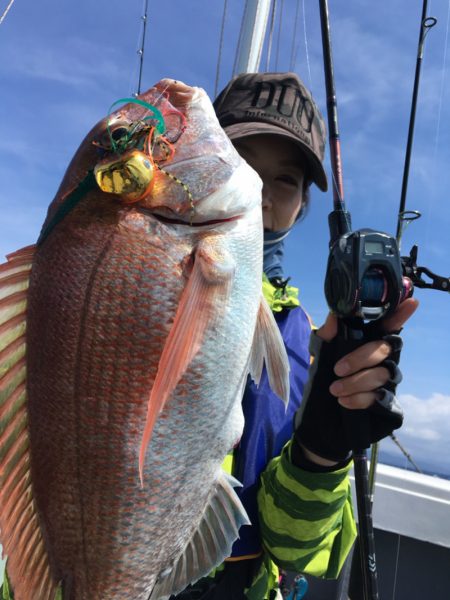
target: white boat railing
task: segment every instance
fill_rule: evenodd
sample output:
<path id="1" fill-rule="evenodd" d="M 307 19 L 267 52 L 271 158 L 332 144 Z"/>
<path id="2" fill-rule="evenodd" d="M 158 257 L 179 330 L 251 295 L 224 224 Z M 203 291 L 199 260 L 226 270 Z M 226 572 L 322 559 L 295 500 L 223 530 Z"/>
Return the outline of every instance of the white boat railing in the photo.
<path id="1" fill-rule="evenodd" d="M 399 534 L 415 539 L 450 548 L 450 481 L 436 476 L 422 474 L 378 463 L 376 478 L 373 508 L 373 515 L 374 527 L 381 530 Z M 354 493 L 354 479 L 351 475 L 352 484 Z"/>

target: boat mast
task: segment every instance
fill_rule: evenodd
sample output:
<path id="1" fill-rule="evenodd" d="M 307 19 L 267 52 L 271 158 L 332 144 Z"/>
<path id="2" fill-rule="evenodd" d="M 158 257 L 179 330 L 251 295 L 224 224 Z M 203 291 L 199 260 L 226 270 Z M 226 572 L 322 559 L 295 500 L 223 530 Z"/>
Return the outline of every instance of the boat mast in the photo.
<path id="1" fill-rule="evenodd" d="M 235 67 L 235 74 L 258 72 L 261 59 L 262 51 L 270 10 L 271 0 L 247 0 L 245 7 L 241 28 L 240 40 L 238 46 Z"/>

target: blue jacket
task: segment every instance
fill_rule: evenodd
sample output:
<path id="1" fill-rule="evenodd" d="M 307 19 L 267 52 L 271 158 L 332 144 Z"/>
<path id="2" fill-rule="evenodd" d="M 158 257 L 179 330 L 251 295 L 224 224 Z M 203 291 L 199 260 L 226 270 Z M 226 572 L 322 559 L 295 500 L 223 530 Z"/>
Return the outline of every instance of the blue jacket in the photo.
<path id="1" fill-rule="evenodd" d="M 296 411 L 300 405 L 310 362 L 308 347 L 311 325 L 309 318 L 297 301 L 294 307 L 283 307 L 274 314 L 287 350 L 290 366 L 290 398 L 286 413 L 283 403 L 270 388 L 265 368 L 258 388 L 249 378 L 243 398 L 243 408 L 245 423 L 243 434 L 239 445 L 235 451 L 233 474 L 244 486 L 237 491 L 252 523 L 251 527 L 246 526 L 241 528 L 240 537 L 233 546 L 232 557 L 253 555 L 261 551 L 261 538 L 258 523 L 257 493 L 261 474 L 272 458 L 280 455 L 283 447 L 291 438 L 293 431 L 293 419 Z"/>

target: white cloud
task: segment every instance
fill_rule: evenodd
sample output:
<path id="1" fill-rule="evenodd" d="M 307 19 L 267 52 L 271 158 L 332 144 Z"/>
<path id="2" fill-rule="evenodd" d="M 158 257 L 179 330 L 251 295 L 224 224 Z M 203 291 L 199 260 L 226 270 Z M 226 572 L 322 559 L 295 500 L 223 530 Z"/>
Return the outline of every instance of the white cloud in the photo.
<path id="1" fill-rule="evenodd" d="M 432 429 L 419 427 L 420 428 L 410 427 L 405 427 L 404 434 L 415 437 L 417 439 L 425 440 L 430 441 L 436 441 L 441 439 L 441 435 L 436 431 Z"/>
<path id="2" fill-rule="evenodd" d="M 428 397 L 422 398 L 409 394 L 399 394 L 399 400 L 404 410 L 405 418 L 403 427 L 394 433 L 398 439 L 419 467 L 431 468 L 440 473 L 450 474 L 450 395 L 445 395 L 441 393 L 433 393 Z M 392 451 L 392 446 L 388 445 L 388 439 L 383 446 L 385 450 Z"/>
<path id="3" fill-rule="evenodd" d="M 121 66 L 118 62 L 117 52 L 113 48 L 80 38 L 70 36 L 65 38 L 60 38 L 57 44 L 51 45 L 47 39 L 38 38 L 28 41 L 33 50 L 24 54 L 17 53 L 17 47 L 10 44 L 5 50 L 5 58 L 2 62 L 1 71 L 23 77 L 58 83 L 68 86 L 76 87 L 97 86 L 109 79 L 120 78 L 121 72 Z"/>
<path id="4" fill-rule="evenodd" d="M 399 395 L 399 399 L 407 414 L 405 424 L 408 428 L 416 425 L 427 426 L 432 425 L 439 430 L 445 430 L 448 434 L 450 431 L 450 395 L 446 395 L 439 393 L 433 393 L 430 397 L 423 399 L 410 394 Z"/>
<path id="5" fill-rule="evenodd" d="M 345 65 L 341 70 L 340 75 L 347 91 L 346 103 L 350 110 L 354 110 L 357 104 L 364 109 L 366 124 L 377 120 L 389 108 L 398 103 L 399 95 L 409 83 L 409 79 L 405 75 L 408 61 L 404 54 L 397 52 L 393 45 L 393 41 L 385 38 L 381 39 L 377 34 L 370 32 L 355 19 L 349 17 L 340 19 L 335 31 L 336 64 Z M 339 103 L 342 94 L 345 90 L 339 90 Z"/>

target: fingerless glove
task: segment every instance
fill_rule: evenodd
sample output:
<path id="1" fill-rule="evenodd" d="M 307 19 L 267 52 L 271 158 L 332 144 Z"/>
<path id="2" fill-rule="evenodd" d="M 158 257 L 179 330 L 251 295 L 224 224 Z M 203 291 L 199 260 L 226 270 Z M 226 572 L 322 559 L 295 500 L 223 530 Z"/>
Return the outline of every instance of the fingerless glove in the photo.
<path id="1" fill-rule="evenodd" d="M 310 340 L 310 352 L 314 359 L 310 369 L 309 377 L 303 396 L 302 404 L 295 417 L 294 444 L 300 444 L 323 458 L 338 462 L 347 461 L 352 450 L 365 448 L 387 436 L 403 424 L 403 412 L 395 396 L 396 387 L 402 378 L 398 365 L 402 346 L 402 338 L 397 334 L 379 334 L 374 326 L 370 330 L 369 340 L 382 339 L 389 343 L 392 349 L 390 356 L 379 365 L 387 368 L 391 377 L 384 386 L 378 389 L 378 399 L 369 409 L 353 410 L 343 408 L 329 391 L 330 384 L 338 378 L 334 371 L 335 364 L 342 357 L 362 344 L 353 340 L 345 341 L 336 337 L 330 342 L 326 342 L 319 337 L 316 332 L 312 332 Z"/>

